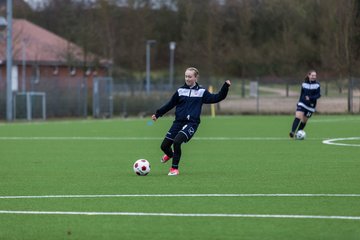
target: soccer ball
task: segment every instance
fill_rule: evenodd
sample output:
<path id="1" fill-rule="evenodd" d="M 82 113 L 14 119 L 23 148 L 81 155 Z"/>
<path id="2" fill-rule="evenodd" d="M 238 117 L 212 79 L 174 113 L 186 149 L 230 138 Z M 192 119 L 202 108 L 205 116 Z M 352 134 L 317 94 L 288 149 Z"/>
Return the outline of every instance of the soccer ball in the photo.
<path id="1" fill-rule="evenodd" d="M 305 131 L 301 130 L 300 130 L 296 132 L 296 136 L 295 134 L 297 140 L 304 140 L 306 136 L 306 135 Z"/>
<path id="2" fill-rule="evenodd" d="M 137 175 L 142 176 L 146 176 L 150 171 L 150 163 L 145 159 L 139 159 L 134 163 L 133 168 L 134 171 Z"/>

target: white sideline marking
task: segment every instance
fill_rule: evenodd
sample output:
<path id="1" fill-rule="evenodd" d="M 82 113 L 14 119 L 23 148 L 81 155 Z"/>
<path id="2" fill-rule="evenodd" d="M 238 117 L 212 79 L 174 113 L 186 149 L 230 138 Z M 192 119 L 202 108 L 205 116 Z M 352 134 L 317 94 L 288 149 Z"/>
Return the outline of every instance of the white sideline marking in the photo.
<path id="1" fill-rule="evenodd" d="M 45 137 L 24 137 L 18 136 L 20 137 L 0 137 L 0 140 L 51 140 L 58 141 L 71 140 L 69 141 L 76 140 L 81 140 L 100 141 L 116 141 L 141 140 L 160 140 L 164 138 L 156 137 L 51 137 L 53 136 Z"/>
<path id="2" fill-rule="evenodd" d="M 59 141 L 69 140 L 71 141 L 76 140 L 99 141 L 127 141 L 132 140 L 136 141 L 141 140 L 161 140 L 164 138 L 162 137 L 50 137 L 52 136 L 46 137 L 24 137 L 18 136 L 20 137 L 0 137 L 0 141 L 15 140 L 13 141 L 20 140 L 48 140 Z M 287 137 L 195 137 L 192 139 L 197 140 L 201 140 L 220 141 L 218 140 L 225 141 L 231 141 L 235 140 L 244 141 L 251 141 L 277 140 L 281 141 L 283 140 L 287 140 L 288 142 L 289 138 Z M 311 140 L 322 140 L 324 139 L 319 139 L 311 138 Z"/>
<path id="3" fill-rule="evenodd" d="M 360 140 L 360 137 L 349 137 L 347 138 L 342 138 L 328 139 L 321 142 L 324 144 L 332 145 L 345 146 L 351 146 L 360 147 L 360 144 L 356 144 L 340 143 L 336 142 L 339 141 Z"/>
<path id="4" fill-rule="evenodd" d="M 55 211 L 20 211 L 4 210 L 0 210 L 0 214 L 17 214 L 40 215 L 73 215 L 104 216 L 150 216 L 185 217 L 221 217 L 244 218 L 281 218 L 304 219 L 330 219 L 353 220 L 360 220 L 360 216 L 332 216 L 310 215 L 288 215 L 266 214 L 225 214 L 191 213 L 156 213 L 134 212 L 91 212 Z"/>
<path id="5" fill-rule="evenodd" d="M 360 197 L 360 194 L 111 194 L 109 195 L 51 195 L 29 196 L 0 196 L 0 199 L 33 199 L 54 198 L 116 198 L 129 197 L 127 198 L 136 197 Z"/>
<path id="6" fill-rule="evenodd" d="M 344 118 L 337 118 L 331 119 L 333 118 L 329 119 L 314 119 L 313 118 L 312 123 L 316 123 L 333 122 L 344 122 L 355 121 L 359 121 L 360 119 L 360 118 L 355 118 L 348 117 Z"/>

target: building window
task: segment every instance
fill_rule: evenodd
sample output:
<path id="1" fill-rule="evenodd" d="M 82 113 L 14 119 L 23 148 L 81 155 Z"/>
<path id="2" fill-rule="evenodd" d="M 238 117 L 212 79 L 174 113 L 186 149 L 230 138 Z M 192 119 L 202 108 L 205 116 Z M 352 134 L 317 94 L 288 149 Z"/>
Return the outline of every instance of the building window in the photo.
<path id="1" fill-rule="evenodd" d="M 75 76 L 76 74 L 76 68 L 74 67 L 70 67 L 69 73 L 71 76 Z"/>
<path id="2" fill-rule="evenodd" d="M 91 72 L 91 68 L 90 67 L 88 68 L 87 69 L 85 73 L 86 76 L 90 76 Z"/>
<path id="3" fill-rule="evenodd" d="M 59 74 L 59 70 L 58 66 L 54 66 L 53 71 L 53 75 L 58 75 Z"/>
<path id="4" fill-rule="evenodd" d="M 40 74 L 41 76 L 40 70 L 40 66 L 37 65 L 33 67 L 32 80 L 32 81 L 34 84 L 38 84 L 40 81 Z"/>

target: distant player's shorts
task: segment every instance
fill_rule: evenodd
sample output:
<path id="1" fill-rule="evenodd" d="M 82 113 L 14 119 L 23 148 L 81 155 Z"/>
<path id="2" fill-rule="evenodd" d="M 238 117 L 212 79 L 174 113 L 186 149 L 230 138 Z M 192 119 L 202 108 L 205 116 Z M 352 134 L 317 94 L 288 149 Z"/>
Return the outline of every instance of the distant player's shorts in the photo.
<path id="1" fill-rule="evenodd" d="M 174 139 L 178 133 L 183 134 L 185 135 L 187 139 L 186 142 L 187 142 L 192 138 L 196 131 L 198 127 L 198 123 L 186 122 L 174 122 L 173 124 L 167 133 L 166 136 L 167 139 L 174 140 Z"/>
<path id="2" fill-rule="evenodd" d="M 297 110 L 295 111 L 299 111 L 304 113 L 304 114 L 307 118 L 311 118 L 311 117 L 314 112 L 309 110 L 302 106 L 297 105 Z"/>

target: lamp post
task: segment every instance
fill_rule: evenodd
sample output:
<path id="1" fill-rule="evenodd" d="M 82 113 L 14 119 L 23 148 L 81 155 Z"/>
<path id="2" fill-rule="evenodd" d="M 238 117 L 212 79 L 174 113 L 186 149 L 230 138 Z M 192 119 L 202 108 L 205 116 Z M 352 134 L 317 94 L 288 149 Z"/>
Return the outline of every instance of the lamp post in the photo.
<path id="1" fill-rule="evenodd" d="M 169 77 L 169 81 L 170 89 L 173 89 L 174 73 L 174 53 L 176 46 L 176 42 L 172 41 L 169 43 L 170 55 L 170 64 Z"/>
<path id="2" fill-rule="evenodd" d="M 6 73 L 7 71 L 6 88 L 6 117 L 7 121 L 11 121 L 13 118 L 13 106 L 12 85 L 12 0 L 7 0 L 7 48 L 6 46 L 7 52 L 7 56 L 6 63 L 7 67 Z"/>
<path id="3" fill-rule="evenodd" d="M 4 40 L 4 36 L 3 32 L 4 32 L 7 26 L 7 22 L 5 18 L 2 16 L 0 16 L 0 41 L 3 41 Z M 0 68 L 0 79 L 2 79 L 2 72 Z M 4 59 L 0 59 L 0 64 L 2 64 Z"/>
<path id="4" fill-rule="evenodd" d="M 26 39 L 22 39 L 22 88 L 21 86 L 22 92 L 26 92 Z"/>
<path id="5" fill-rule="evenodd" d="M 150 93 L 150 51 L 151 45 L 156 43 L 156 40 L 147 40 L 146 43 L 146 92 L 148 96 Z"/>

